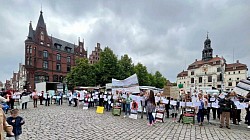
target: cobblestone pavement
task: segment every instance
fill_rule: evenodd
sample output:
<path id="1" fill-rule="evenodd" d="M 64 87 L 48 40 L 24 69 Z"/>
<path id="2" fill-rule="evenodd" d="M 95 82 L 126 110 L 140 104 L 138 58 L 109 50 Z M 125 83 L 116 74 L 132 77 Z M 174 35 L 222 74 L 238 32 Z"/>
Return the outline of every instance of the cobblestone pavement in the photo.
<path id="1" fill-rule="evenodd" d="M 191 140 L 198 139 L 207 140 L 205 139 L 214 140 L 223 140 L 243 139 L 245 140 L 250 139 L 250 130 L 247 129 L 245 124 L 239 126 L 231 125 L 231 130 L 224 128 L 222 129 L 217 126 L 219 125 L 206 125 L 201 127 L 197 125 L 191 125 L 175 123 L 172 122 L 171 119 L 166 119 L 165 123 L 157 123 L 152 127 L 147 126 L 147 119 L 141 119 L 133 120 L 129 118 L 123 118 L 123 116 L 113 116 L 110 111 L 103 114 L 96 114 L 95 109 L 83 110 L 80 108 L 76 108 L 67 106 L 66 103 L 62 106 L 58 106 L 54 105 L 47 107 L 39 105 L 38 104 L 38 108 L 32 108 L 32 103 L 28 103 L 30 104 L 28 110 L 20 110 L 20 115 L 25 119 L 26 123 L 23 127 L 23 133 L 20 138 L 22 140 L 68 140 L 103 139 L 108 139 L 112 140 L 117 139 L 151 139 L 163 139 L 161 140 L 168 139 L 166 140 L 177 139 L 182 140 L 186 139 Z"/>

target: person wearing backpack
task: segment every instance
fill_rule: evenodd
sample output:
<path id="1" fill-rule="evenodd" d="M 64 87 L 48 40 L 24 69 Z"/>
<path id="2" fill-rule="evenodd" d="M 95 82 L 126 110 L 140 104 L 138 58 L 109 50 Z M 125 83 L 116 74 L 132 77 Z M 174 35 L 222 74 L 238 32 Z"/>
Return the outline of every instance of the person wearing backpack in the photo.
<path id="1" fill-rule="evenodd" d="M 147 100 L 147 109 L 149 120 L 148 126 L 149 124 L 149 126 L 153 126 L 153 125 L 155 122 L 155 120 L 152 113 L 154 112 L 156 105 L 155 100 L 154 93 L 151 89 L 150 92 L 149 96 Z"/>

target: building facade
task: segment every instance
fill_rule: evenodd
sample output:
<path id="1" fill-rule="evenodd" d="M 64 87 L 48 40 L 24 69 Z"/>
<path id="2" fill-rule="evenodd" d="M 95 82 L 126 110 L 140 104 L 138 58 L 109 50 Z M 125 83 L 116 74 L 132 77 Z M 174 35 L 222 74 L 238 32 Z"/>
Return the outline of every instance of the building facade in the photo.
<path id="1" fill-rule="evenodd" d="M 98 62 L 100 59 L 100 54 L 102 51 L 101 46 L 100 48 L 100 43 L 97 43 L 97 47 L 96 45 L 94 52 L 93 50 L 89 57 L 89 62 L 90 64 L 94 64 Z"/>
<path id="2" fill-rule="evenodd" d="M 217 55 L 213 58 L 213 50 L 211 46 L 211 40 L 210 40 L 207 35 L 207 38 L 204 43 L 204 48 L 202 52 L 202 58 L 201 60 L 197 60 L 188 66 L 187 70 L 183 70 L 182 72 L 177 75 L 177 85 L 182 84 L 184 89 L 188 90 L 192 88 L 203 87 L 211 87 L 215 89 L 226 90 L 232 90 L 237 84 L 241 79 L 246 79 L 247 77 L 248 68 L 247 68 L 246 64 L 241 64 L 237 59 L 237 63 L 227 64 L 225 59 L 224 58 Z"/>
<path id="3" fill-rule="evenodd" d="M 77 45 L 65 41 L 52 36 L 48 34 L 45 22 L 44 23 L 43 12 L 41 11 L 36 28 L 33 30 L 31 21 L 29 27 L 29 32 L 26 40 L 25 41 L 25 68 L 27 72 L 27 81 L 28 89 L 32 90 L 35 89 L 35 83 L 46 81 L 53 82 L 62 82 L 67 73 L 70 71 L 71 67 L 75 65 L 76 58 L 87 58 L 87 52 L 84 47 L 84 42 L 79 39 Z"/>

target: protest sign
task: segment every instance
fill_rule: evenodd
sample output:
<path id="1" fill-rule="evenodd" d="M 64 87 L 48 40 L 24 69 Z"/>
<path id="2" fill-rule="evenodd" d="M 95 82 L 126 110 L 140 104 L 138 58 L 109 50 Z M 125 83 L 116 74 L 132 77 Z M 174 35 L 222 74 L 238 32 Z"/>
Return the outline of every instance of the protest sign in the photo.
<path id="1" fill-rule="evenodd" d="M 138 79 L 136 74 L 133 75 L 123 80 L 112 79 L 112 93 L 115 94 L 117 90 L 120 91 L 125 92 L 140 93 L 139 84 Z"/>

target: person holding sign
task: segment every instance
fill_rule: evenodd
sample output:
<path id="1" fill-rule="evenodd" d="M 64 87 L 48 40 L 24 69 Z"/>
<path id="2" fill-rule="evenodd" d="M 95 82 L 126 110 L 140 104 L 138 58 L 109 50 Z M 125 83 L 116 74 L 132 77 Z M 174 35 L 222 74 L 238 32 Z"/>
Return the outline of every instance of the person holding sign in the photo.
<path id="1" fill-rule="evenodd" d="M 221 114 L 221 118 L 220 122 L 221 120 L 220 128 L 223 128 L 224 127 L 225 119 L 226 121 L 226 128 L 230 129 L 229 125 L 230 117 L 230 111 L 235 108 L 236 108 L 235 104 L 231 101 L 229 95 L 226 95 L 224 99 L 221 99 L 219 103 L 221 112 L 222 112 Z"/>

